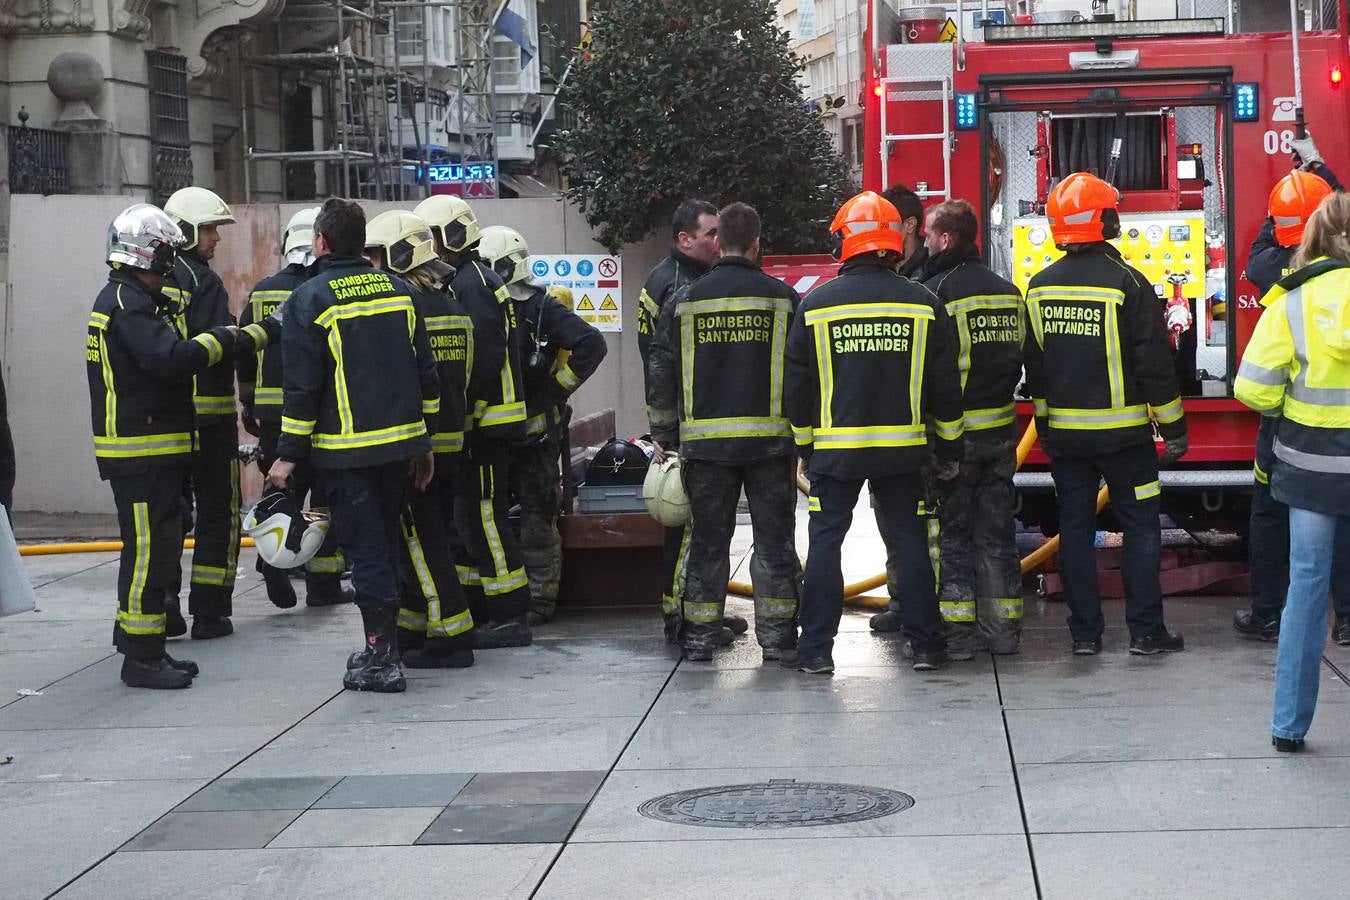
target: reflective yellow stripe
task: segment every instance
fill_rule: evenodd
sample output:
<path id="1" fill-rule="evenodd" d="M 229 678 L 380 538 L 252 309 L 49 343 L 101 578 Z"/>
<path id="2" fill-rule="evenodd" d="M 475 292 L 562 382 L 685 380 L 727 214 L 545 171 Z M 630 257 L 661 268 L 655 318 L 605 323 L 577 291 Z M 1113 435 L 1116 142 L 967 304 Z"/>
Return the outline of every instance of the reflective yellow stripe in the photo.
<path id="1" fill-rule="evenodd" d="M 426 631 L 429 619 L 439 619 L 441 602 L 435 583 L 430 571 L 416 527 L 404 519 L 401 523 L 404 542 L 421 594 L 425 601 L 427 611 L 425 615 L 420 616 L 420 622 L 415 626 L 406 626 L 418 631 Z"/>
<path id="2" fill-rule="evenodd" d="M 813 495 L 808 497 L 808 512 L 821 512 L 821 506 L 819 498 Z"/>
<path id="3" fill-rule="evenodd" d="M 571 392 L 581 385 L 581 380 L 572 369 L 569 365 L 564 364 L 558 371 L 555 376 L 558 384 L 566 391 Z"/>
<path id="4" fill-rule="evenodd" d="M 339 553 L 329 556 L 317 556 L 311 559 L 305 566 L 306 572 L 313 574 L 341 574 L 345 568 L 345 562 L 343 556 Z"/>
<path id="5" fill-rule="evenodd" d="M 223 396 L 196 395 L 194 399 L 194 407 L 197 414 L 202 416 L 225 415 L 231 416 L 235 413 L 236 407 L 233 395 Z"/>
<path id="6" fill-rule="evenodd" d="M 810 446 L 813 442 L 813 436 L 814 430 L 812 426 L 797 426 L 793 425 L 792 430 L 795 443 L 799 446 Z"/>
<path id="7" fill-rule="evenodd" d="M 687 621 L 697 624 L 707 624 L 718 622 L 722 619 L 724 610 L 724 602 L 691 602 L 686 600 L 682 605 L 683 615 Z"/>
<path id="8" fill-rule="evenodd" d="M 1237 378 L 1261 385 L 1268 386 L 1285 386 L 1289 379 L 1289 372 L 1287 368 L 1269 368 L 1259 365 L 1254 362 L 1244 359 L 1239 366 Z"/>
<path id="9" fill-rule="evenodd" d="M 446 619 L 442 619 L 435 621 L 427 620 L 427 637 L 432 638 L 438 637 L 443 638 L 453 637 L 464 633 L 475 627 L 470 611 L 466 610 Z"/>
<path id="10" fill-rule="evenodd" d="M 434 453 L 441 454 L 451 454 L 461 452 L 464 445 L 465 432 L 440 432 L 432 435 L 432 448 Z"/>
<path id="11" fill-rule="evenodd" d="M 1027 304 L 1061 300 L 1080 300 L 1111 303 L 1120 306 L 1124 301 L 1124 292 L 1118 289 L 1077 286 L 1051 286 L 1036 287 L 1028 292 Z"/>
<path id="12" fill-rule="evenodd" d="M 1160 480 L 1153 481 L 1134 487 L 1135 500 L 1145 500 L 1160 496 L 1161 490 Z"/>
<path id="13" fill-rule="evenodd" d="M 210 586 L 222 586 L 233 582 L 234 569 L 230 568 L 202 565 L 197 563 L 194 558 L 191 575 L 191 583 Z"/>
<path id="14" fill-rule="evenodd" d="M 123 632 L 129 635 L 144 636 L 152 636 L 165 633 L 166 624 L 166 614 L 134 614 L 118 610 L 116 617 L 116 621 Z"/>
<path id="15" fill-rule="evenodd" d="M 481 587 L 481 576 L 477 569 L 471 566 L 456 565 L 456 570 L 461 586 L 466 587 Z"/>
<path id="16" fill-rule="evenodd" d="M 1152 409 L 1154 416 L 1159 423 L 1168 424 L 1178 421 L 1183 416 L 1183 407 L 1181 399 L 1179 397 L 1160 406 L 1153 407 Z"/>
<path id="17" fill-rule="evenodd" d="M 709 419 L 687 419 L 680 422 L 680 440 L 724 439 L 741 438 L 786 438 L 792 433 L 789 421 L 783 417 L 756 417 L 746 416 Z"/>
<path id="18" fill-rule="evenodd" d="M 191 340 L 206 349 L 208 355 L 209 365 L 213 366 L 222 360 L 224 354 L 223 347 L 214 335 L 204 332 L 193 337 Z"/>
<path id="19" fill-rule="evenodd" d="M 994 295 L 974 295 L 950 301 L 945 304 L 947 311 L 954 316 L 978 309 L 988 310 L 1007 309 L 1020 309 L 1023 304 L 1021 296 L 1014 294 L 996 294 Z"/>
<path id="20" fill-rule="evenodd" d="M 512 402 L 495 405 L 485 405 L 477 415 L 478 423 L 485 427 L 510 424 L 526 420 L 526 404 L 522 402 Z"/>
<path id="21" fill-rule="evenodd" d="M 253 406 L 278 406 L 282 405 L 283 399 L 283 392 L 281 388 L 269 387 L 255 387 Z"/>
<path id="22" fill-rule="evenodd" d="M 964 415 L 965 431 L 976 431 L 989 430 L 1008 425 L 1015 421 L 1016 415 L 1015 405 L 1011 403 L 1003 407 L 967 410 Z"/>
<path id="23" fill-rule="evenodd" d="M 756 619 L 792 619 L 797 615 L 798 603 L 797 598 L 772 598 L 755 596 L 754 601 Z"/>
<path id="24" fill-rule="evenodd" d="M 1125 381 L 1116 306 L 1108 303 L 1105 307 L 1105 313 L 1103 326 L 1109 390 L 1112 407 L 1122 407 L 1125 403 Z"/>
<path id="25" fill-rule="evenodd" d="M 105 435 L 109 437 L 117 437 L 117 392 L 106 337 L 106 331 L 100 330 L 98 338 L 103 380 L 105 390 Z"/>
<path id="26" fill-rule="evenodd" d="M 885 426 L 837 427 L 816 429 L 813 443 L 818 450 L 878 448 L 914 446 L 927 444 L 923 425 L 892 425 Z"/>
<path id="27" fill-rule="evenodd" d="M 261 350 L 269 345 L 267 330 L 262 324 L 256 323 L 252 323 L 240 329 L 244 332 L 250 335 L 254 342 L 256 350 Z"/>
<path id="28" fill-rule="evenodd" d="M 427 434 L 425 421 L 419 420 L 418 422 L 381 429 L 343 434 L 313 433 L 312 442 L 314 448 L 324 450 L 332 450 L 355 449 L 383 445 L 421 436 Z"/>
<path id="29" fill-rule="evenodd" d="M 338 410 L 340 431 L 346 435 L 354 430 L 350 400 L 345 371 L 345 361 L 340 328 L 330 329 L 328 342 L 335 365 L 335 391 Z"/>
<path id="30" fill-rule="evenodd" d="M 472 328 L 472 320 L 469 316 L 455 315 L 442 315 L 440 316 L 428 316 L 423 319 L 428 330 L 446 330 L 460 328 L 468 330 Z"/>
<path id="31" fill-rule="evenodd" d="M 1261 484 L 1268 485 L 1269 483 L 1269 477 L 1268 473 L 1264 471 L 1258 463 L 1254 461 L 1253 470 L 1253 474 L 1255 481 Z"/>
<path id="32" fill-rule="evenodd" d="M 914 337 L 910 362 L 909 396 L 910 402 L 910 418 L 912 422 L 919 423 L 923 421 L 922 388 L 924 381 L 924 368 L 926 361 L 926 342 L 928 321 L 920 320 L 915 322 Z"/>
<path id="33" fill-rule="evenodd" d="M 945 622 L 967 623 L 976 621 L 976 605 L 974 601 L 941 601 L 939 605 L 942 618 Z"/>
<path id="34" fill-rule="evenodd" d="M 110 317 L 106 314 L 93 311 L 90 315 L 89 327 L 102 330 L 107 328 Z"/>
<path id="35" fill-rule="evenodd" d="M 1037 416 L 1043 417 L 1048 415 L 1048 405 L 1046 399 L 1037 398 L 1033 398 L 1033 405 L 1034 415 Z"/>
<path id="36" fill-rule="evenodd" d="M 393 313 L 407 314 L 411 312 L 416 314 L 409 296 L 403 295 L 335 305 L 328 308 L 315 319 L 315 325 L 327 329 L 336 322 L 347 319 Z"/>
<path id="37" fill-rule="evenodd" d="M 423 399 L 422 404 L 422 411 L 424 415 L 435 415 L 440 411 L 441 399 L 439 395 L 430 399 Z"/>
<path id="38" fill-rule="evenodd" d="M 136 617 L 142 613 L 144 591 L 146 586 L 151 558 L 151 539 L 148 512 L 148 502 L 135 502 L 132 509 L 135 546 L 133 571 L 128 593 L 128 613 Z"/>
<path id="39" fill-rule="evenodd" d="M 804 317 L 805 324 L 812 325 L 830 322 L 843 318 L 885 318 L 908 317 L 930 320 L 935 318 L 935 311 L 926 305 L 898 303 L 856 303 L 822 308 L 807 312 Z"/>
<path id="40" fill-rule="evenodd" d="M 1023 597 L 998 598 L 993 601 L 996 612 L 1000 618 L 1007 620 L 1019 620 L 1023 618 Z"/>
<path id="41" fill-rule="evenodd" d="M 951 441 L 961 438 L 964 433 L 964 419 L 959 419 L 950 421 L 946 421 L 935 419 L 934 422 L 936 434 L 941 439 Z"/>
<path id="42" fill-rule="evenodd" d="M 526 425 L 527 435 L 533 436 L 545 433 L 548 429 L 548 413 L 541 413 L 527 418 Z"/>
<path id="43" fill-rule="evenodd" d="M 485 595 L 491 597 L 499 596 L 527 588 L 528 584 L 528 577 L 523 567 L 511 571 L 501 577 L 486 577 L 482 579 L 482 586 Z"/>
<path id="44" fill-rule="evenodd" d="M 1048 408 L 1049 424 L 1052 428 L 1068 430 L 1105 430 L 1148 425 L 1147 407 L 1141 404 L 1122 408 L 1094 409 Z"/>
<path id="45" fill-rule="evenodd" d="M 112 459 L 146 456 L 158 456 L 191 453 L 193 446 L 191 433 L 173 433 L 160 435 L 119 437 L 113 436 L 94 436 L 94 444 L 96 457 Z"/>
<path id="46" fill-rule="evenodd" d="M 639 303 L 641 308 L 654 320 L 659 319 L 660 310 L 659 306 L 644 287 L 641 291 L 639 297 Z"/>
<path id="47" fill-rule="evenodd" d="M 428 618 L 427 614 L 400 607 L 397 615 L 396 624 L 398 628 L 418 633 L 426 633 Z"/>
<path id="48" fill-rule="evenodd" d="M 282 429 L 283 433 L 301 436 L 307 436 L 313 433 L 316 426 L 316 420 L 299 420 L 282 415 Z"/>

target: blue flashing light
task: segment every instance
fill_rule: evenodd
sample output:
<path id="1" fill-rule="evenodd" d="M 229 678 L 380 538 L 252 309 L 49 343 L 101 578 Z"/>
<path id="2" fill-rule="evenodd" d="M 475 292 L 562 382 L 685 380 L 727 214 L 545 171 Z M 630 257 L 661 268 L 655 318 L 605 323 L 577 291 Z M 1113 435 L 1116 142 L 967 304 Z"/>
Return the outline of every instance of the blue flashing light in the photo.
<path id="1" fill-rule="evenodd" d="M 1259 85 L 1255 83 L 1235 83 L 1234 88 L 1234 122 L 1255 122 L 1260 120 L 1259 105 Z"/>
<path id="2" fill-rule="evenodd" d="M 956 105 L 955 126 L 956 130 L 974 130 L 978 128 L 978 116 L 977 95 L 973 93 L 957 93 L 955 97 Z"/>

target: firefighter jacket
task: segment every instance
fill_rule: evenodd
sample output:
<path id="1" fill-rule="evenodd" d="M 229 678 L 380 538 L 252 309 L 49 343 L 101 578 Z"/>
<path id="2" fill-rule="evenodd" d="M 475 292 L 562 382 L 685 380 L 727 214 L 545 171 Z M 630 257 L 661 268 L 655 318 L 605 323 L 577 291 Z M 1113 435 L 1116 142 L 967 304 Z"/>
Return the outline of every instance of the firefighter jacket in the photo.
<path id="1" fill-rule="evenodd" d="M 115 268 L 93 305 L 87 332 L 87 369 L 96 460 L 101 478 L 141 473 L 156 465 L 188 465 L 193 451 L 195 422 L 192 376 L 241 352 L 253 352 L 253 332 L 239 334 L 237 341 L 223 325 L 208 329 L 185 341 L 176 327 L 177 305 L 159 292 L 151 292 L 131 273 Z"/>
<path id="2" fill-rule="evenodd" d="M 903 277 L 880 262 L 865 258 L 844 263 L 839 277 L 815 289 L 798 307 L 787 340 L 784 398 L 798 450 L 808 460 L 810 472 L 845 479 L 880 477 L 917 471 L 929 458 L 926 424 L 934 429 L 934 452 L 942 459 L 959 460 L 963 452 L 962 404 L 955 327 L 937 298 L 926 288 Z"/>
<path id="3" fill-rule="evenodd" d="M 652 439 L 671 444 L 678 438 L 683 457 L 722 463 L 745 463 L 794 454 L 791 426 L 784 405 L 784 354 L 788 330 L 800 301 L 796 292 L 782 281 L 764 273 L 757 264 L 745 258 L 724 256 L 704 277 L 679 289 L 661 312 L 649 359 L 649 413 Z"/>
<path id="4" fill-rule="evenodd" d="M 594 373 L 607 353 L 607 346 L 601 333 L 541 287 L 534 287 L 527 298 L 516 302 L 516 319 L 519 325 L 520 355 L 527 408 L 527 437 L 533 441 L 554 434 L 560 423 L 559 409 L 569 396 Z M 558 364 L 560 351 L 569 351 L 566 360 Z"/>
<path id="5" fill-rule="evenodd" d="M 1274 236 L 1274 221 L 1268 215 L 1251 247 L 1245 273 L 1246 277 L 1258 288 L 1259 297 L 1263 298 L 1277 282 L 1292 273 L 1291 263 L 1295 248 L 1280 245 Z M 1345 189 L 1332 171 L 1322 163 L 1315 163 L 1307 170 L 1327 181 L 1337 192 Z"/>
<path id="6" fill-rule="evenodd" d="M 433 451 L 439 455 L 456 454 L 463 451 L 468 413 L 467 395 L 469 376 L 474 363 L 474 330 L 472 321 L 462 305 L 446 290 L 422 290 L 413 286 L 412 291 L 414 306 L 425 325 L 440 384 L 440 408 L 431 436 Z"/>
<path id="7" fill-rule="evenodd" d="M 898 271 L 902 276 L 918 282 L 925 282 L 931 273 L 931 260 L 926 245 L 921 244 L 909 258 L 899 266 Z"/>
<path id="8" fill-rule="evenodd" d="M 177 307 L 177 325 L 183 337 L 190 338 L 216 327 L 237 324 L 229 308 L 228 296 L 220 278 L 194 250 L 187 250 L 177 256 L 173 272 L 166 279 L 162 291 Z M 234 383 L 235 364 L 220 361 L 194 378 L 194 404 L 199 420 L 216 420 L 234 417 L 236 413 Z"/>
<path id="9" fill-rule="evenodd" d="M 1016 286 L 996 274 L 981 261 L 977 246 L 971 245 L 945 251 L 928 258 L 926 286 L 936 294 L 955 324 L 958 338 L 958 363 L 964 400 L 964 426 L 967 433 L 1006 427 L 1015 421 L 1014 392 L 1022 376 L 1022 349 L 1026 328 L 1026 313 L 1023 299 Z"/>
<path id="10" fill-rule="evenodd" d="M 1246 349 L 1235 382 L 1236 399 L 1266 416 L 1279 415 L 1274 441 L 1275 464 L 1269 478 L 1273 497 L 1287 505 L 1340 516 L 1350 507 L 1350 264 L 1322 257 L 1277 283 Z"/>
<path id="11" fill-rule="evenodd" d="M 472 320 L 474 329 L 474 356 L 469 388 L 471 429 L 477 438 L 520 442 L 525 436 L 526 406 L 521 380 L 519 340 L 513 303 L 500 277 L 474 253 L 460 265 L 451 283 L 451 291 Z"/>
<path id="12" fill-rule="evenodd" d="M 428 434 L 440 410 L 440 388 L 424 322 L 414 307 L 409 286 L 395 276 L 373 269 L 360 257 L 330 255 L 319 259 L 314 276 L 294 291 L 285 306 L 282 342 L 283 362 L 283 414 L 277 456 L 292 461 L 308 459 L 321 468 L 342 469 L 374 466 L 414 457 L 432 449 Z"/>
<path id="13" fill-rule="evenodd" d="M 1144 276 L 1121 260 L 1119 252 L 1105 241 L 1076 247 L 1030 280 L 1026 303 L 1032 338 L 1024 344 L 1026 374 L 1042 444 L 1050 456 L 1089 456 L 1154 442 L 1149 410 L 1165 440 L 1184 435 L 1186 429 L 1173 360 L 1157 295 Z"/>
<path id="14" fill-rule="evenodd" d="M 638 322 L 638 345 L 643 368 L 644 384 L 649 394 L 650 390 L 649 368 L 651 347 L 663 308 L 676 291 L 697 279 L 708 271 L 708 267 L 672 247 L 667 258 L 652 269 L 639 297 Z"/>
<path id="15" fill-rule="evenodd" d="M 282 400 L 282 352 L 279 346 L 261 349 L 253 356 L 239 358 L 236 365 L 241 405 L 252 406 L 254 417 L 262 421 L 277 423 L 281 422 Z M 256 322 L 263 322 L 269 318 L 280 319 L 277 314 L 292 292 L 310 276 L 309 268 L 293 262 L 279 272 L 260 281 L 254 288 L 240 317 L 240 325 L 245 328 Z"/>

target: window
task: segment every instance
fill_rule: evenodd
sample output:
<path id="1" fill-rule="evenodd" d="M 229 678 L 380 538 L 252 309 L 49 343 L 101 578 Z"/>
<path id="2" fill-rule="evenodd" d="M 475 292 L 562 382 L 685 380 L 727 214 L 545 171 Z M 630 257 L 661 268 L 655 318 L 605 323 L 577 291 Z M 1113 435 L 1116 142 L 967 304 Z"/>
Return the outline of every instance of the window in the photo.
<path id="1" fill-rule="evenodd" d="M 153 154 L 154 190 L 157 199 L 165 199 L 175 191 L 193 184 L 193 176 L 188 115 L 188 92 L 185 56 L 159 50 L 146 52 L 149 80 L 150 134 Z"/>

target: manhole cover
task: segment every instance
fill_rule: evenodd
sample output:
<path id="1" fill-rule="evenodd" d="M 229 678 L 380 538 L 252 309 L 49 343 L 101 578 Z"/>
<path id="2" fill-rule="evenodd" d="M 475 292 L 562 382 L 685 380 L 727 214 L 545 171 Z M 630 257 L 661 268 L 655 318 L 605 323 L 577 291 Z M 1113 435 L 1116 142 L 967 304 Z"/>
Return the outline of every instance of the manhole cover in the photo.
<path id="1" fill-rule="evenodd" d="M 837 824 L 878 818 L 909 809 L 915 802 L 911 796 L 892 790 L 867 786 L 829 783 L 800 783 L 790 779 L 759 783 L 716 786 L 673 793 L 650 799 L 639 806 L 637 811 L 649 818 L 685 825 L 734 828 L 782 828 Z"/>

